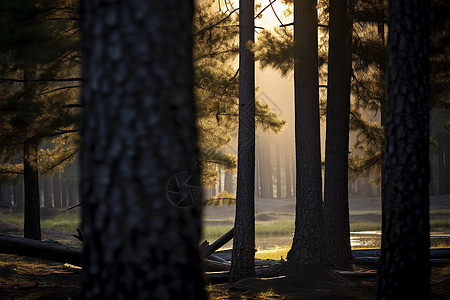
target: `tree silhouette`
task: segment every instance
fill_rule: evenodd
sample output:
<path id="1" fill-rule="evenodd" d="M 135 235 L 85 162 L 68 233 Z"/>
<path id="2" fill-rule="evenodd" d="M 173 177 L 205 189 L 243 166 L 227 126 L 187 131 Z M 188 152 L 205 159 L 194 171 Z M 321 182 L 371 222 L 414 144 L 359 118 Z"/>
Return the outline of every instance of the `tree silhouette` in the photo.
<path id="1" fill-rule="evenodd" d="M 429 118 L 428 104 L 429 94 L 428 48 L 429 26 L 429 1 L 408 0 L 391 0 L 389 4 L 389 22 L 387 78 L 387 109 L 385 134 L 386 140 L 384 165 L 383 194 L 382 248 L 377 295 L 377 299 L 430 299 L 430 273 L 429 250 L 430 243 L 429 226 Z"/>
<path id="2" fill-rule="evenodd" d="M 83 56 L 83 74 L 84 82 L 82 100 L 83 107 L 82 132 L 83 139 L 81 157 L 82 227 L 85 243 L 83 256 L 82 299 L 206 299 L 198 251 L 201 223 L 201 197 L 196 192 L 200 186 L 198 167 L 193 92 L 192 39 L 192 1 L 132 1 L 128 0 L 118 1 L 86 0 L 82 2 Z M 171 179 L 185 173 L 191 173 L 189 184 L 179 185 L 179 194 L 192 193 L 193 206 L 181 207 L 171 202 L 168 193 L 174 191 L 175 185 L 168 186 Z M 193 192 L 191 185 L 198 187 Z"/>

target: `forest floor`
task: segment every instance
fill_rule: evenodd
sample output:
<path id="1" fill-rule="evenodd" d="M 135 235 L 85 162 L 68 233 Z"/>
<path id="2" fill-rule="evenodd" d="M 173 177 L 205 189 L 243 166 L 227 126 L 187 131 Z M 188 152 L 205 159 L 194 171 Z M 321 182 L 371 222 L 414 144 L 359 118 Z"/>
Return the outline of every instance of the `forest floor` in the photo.
<path id="1" fill-rule="evenodd" d="M 376 290 L 376 268 L 359 265 L 354 265 L 354 271 L 373 273 L 373 276 L 365 277 L 346 276 L 333 273 L 322 274 L 318 275 L 310 274 L 287 277 L 281 276 L 269 278 L 255 278 L 247 279 L 231 284 L 207 284 L 206 289 L 211 300 L 238 299 L 374 299 Z M 80 292 L 80 277 L 81 269 L 71 265 L 26 257 L 11 255 L 0 254 L 0 299 L 77 299 Z M 432 299 L 450 299 L 450 265 L 432 268 L 431 282 L 432 286 Z M 43 238 L 52 239 L 75 247 L 80 246 L 79 242 L 68 233 L 56 230 L 43 229 Z M 19 230 L 0 221 L 0 233 L 20 234 Z"/>
<path id="2" fill-rule="evenodd" d="M 310 275 L 306 276 L 278 277 L 269 279 L 257 278 L 245 279 L 233 284 L 210 284 L 205 287 L 211 300 L 240 299 L 369 299 L 375 299 L 376 287 L 376 277 L 365 278 L 328 273 L 324 276 Z M 79 282 L 81 270 L 70 265 L 43 260 L 11 255 L 0 255 L 0 299 L 77 299 L 80 292 L 80 286 Z M 450 267 L 433 267 L 431 279 L 432 289 L 432 299 L 450 299 Z M 375 269 L 355 265 L 355 271 L 375 272 Z"/>

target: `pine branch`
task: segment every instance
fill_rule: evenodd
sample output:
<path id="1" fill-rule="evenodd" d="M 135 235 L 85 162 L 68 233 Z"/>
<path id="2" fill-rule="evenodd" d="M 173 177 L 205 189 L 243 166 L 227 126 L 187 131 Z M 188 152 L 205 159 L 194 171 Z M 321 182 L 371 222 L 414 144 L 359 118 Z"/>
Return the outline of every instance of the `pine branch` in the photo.
<path id="1" fill-rule="evenodd" d="M 198 31 L 197 33 L 194 33 L 194 37 L 195 36 L 202 33 L 207 31 L 213 28 L 219 24 L 223 22 L 229 18 L 235 12 L 239 10 L 239 8 L 237 8 L 232 11 L 224 18 L 212 25 L 208 27 Z"/>

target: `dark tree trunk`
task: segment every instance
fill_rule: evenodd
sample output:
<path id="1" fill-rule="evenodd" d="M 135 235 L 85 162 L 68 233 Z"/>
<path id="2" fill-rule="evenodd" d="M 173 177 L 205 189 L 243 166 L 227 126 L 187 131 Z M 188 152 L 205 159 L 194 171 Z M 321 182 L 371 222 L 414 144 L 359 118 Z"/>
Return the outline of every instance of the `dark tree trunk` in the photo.
<path id="1" fill-rule="evenodd" d="M 387 108 L 385 133 L 386 141 L 384 164 L 383 193 L 383 226 L 381 264 L 379 269 L 377 299 L 430 299 L 430 271 L 429 250 L 430 242 L 428 185 L 429 181 L 429 154 L 428 67 L 429 1 L 409 0 L 392 0 L 389 4 L 389 12 L 388 23 L 389 27 L 387 83 Z"/>
<path id="2" fill-rule="evenodd" d="M 61 175 L 59 171 L 58 171 L 54 174 L 53 179 L 53 191 L 54 199 L 53 197 L 54 203 L 54 207 L 56 208 L 60 208 L 62 207 L 61 184 Z"/>
<path id="3" fill-rule="evenodd" d="M 24 145 L 24 220 L 24 237 L 30 239 L 41 240 L 40 214 L 40 203 L 38 171 L 38 151 L 36 143 L 28 143 Z"/>
<path id="4" fill-rule="evenodd" d="M 83 145 L 81 155 L 81 180 L 84 247 L 81 299 L 206 299 L 198 249 L 201 226 L 201 190 L 198 170 L 194 159 L 197 155 L 193 90 L 192 44 L 192 1 L 98 1 L 86 0 L 82 2 L 83 56 L 83 110 L 82 127 Z"/>
<path id="5" fill-rule="evenodd" d="M 49 208 L 53 208 L 53 204 L 52 197 L 53 188 L 52 179 L 49 177 L 45 177 L 43 178 L 44 202 L 44 207 Z"/>
<path id="6" fill-rule="evenodd" d="M 348 186 L 348 165 L 349 131 L 350 95 L 351 67 L 351 40 L 352 36 L 350 19 L 347 12 L 347 0 L 330 0 L 328 77 L 326 134 L 325 173 L 324 204 L 324 220 L 326 251 L 329 266 L 334 269 L 347 270 L 352 269 L 352 260 L 350 244 Z"/>
<path id="7" fill-rule="evenodd" d="M 232 262 L 229 280 L 232 282 L 255 275 L 254 254 L 255 256 L 255 226 L 254 203 L 255 153 L 255 70 L 254 55 L 248 48 L 248 43 L 254 41 L 254 0 L 239 0 L 240 13 L 239 20 L 239 66 L 240 70 L 239 79 L 239 118 L 238 153 L 238 171 L 236 205 L 236 209 L 232 257 Z"/>
<path id="8" fill-rule="evenodd" d="M 23 180 L 21 180 L 18 185 L 14 187 L 14 204 L 15 208 L 19 209 L 23 209 L 24 207 L 24 185 Z"/>
<path id="9" fill-rule="evenodd" d="M 292 247 L 288 254 L 288 263 L 295 268 L 300 265 L 302 270 L 311 269 L 323 269 L 325 265 L 323 235 L 322 179 L 321 166 L 320 131 L 318 85 L 318 49 L 316 0 L 295 0 L 294 5 L 294 54 L 295 64 L 294 68 L 295 100 L 295 131 L 296 153 L 296 182 L 297 188 L 295 230 Z"/>

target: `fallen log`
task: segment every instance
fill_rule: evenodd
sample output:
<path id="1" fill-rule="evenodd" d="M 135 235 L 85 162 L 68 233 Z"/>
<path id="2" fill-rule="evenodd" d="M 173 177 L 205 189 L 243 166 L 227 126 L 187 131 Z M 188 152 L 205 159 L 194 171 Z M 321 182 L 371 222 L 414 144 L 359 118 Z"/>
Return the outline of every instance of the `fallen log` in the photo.
<path id="1" fill-rule="evenodd" d="M 4 235 L 0 235 L 0 253 L 24 256 L 64 263 L 68 263 L 77 266 L 81 266 L 82 249 L 71 247 L 55 242 L 45 242 L 13 236 Z M 203 259 L 203 266 L 206 272 L 229 271 L 231 267 L 231 263 L 224 261 L 221 262 L 207 259 Z"/>
<path id="2" fill-rule="evenodd" d="M 209 245 L 207 241 L 205 241 L 201 244 L 200 249 L 200 254 L 202 258 L 206 258 L 228 242 L 233 238 L 234 234 L 234 227 L 233 227 L 226 233 L 221 237 L 214 242 L 213 244 Z"/>
<path id="3" fill-rule="evenodd" d="M 0 235 L 0 253 L 17 255 L 49 260 L 63 263 L 67 263 L 78 266 L 81 266 L 82 249 L 71 247 L 58 243 L 51 243 L 14 236 Z"/>
<path id="4" fill-rule="evenodd" d="M 231 263 L 227 262 L 220 262 L 212 260 L 207 259 L 203 259 L 203 266 L 204 272 L 214 272 L 229 271 L 231 268 Z"/>

